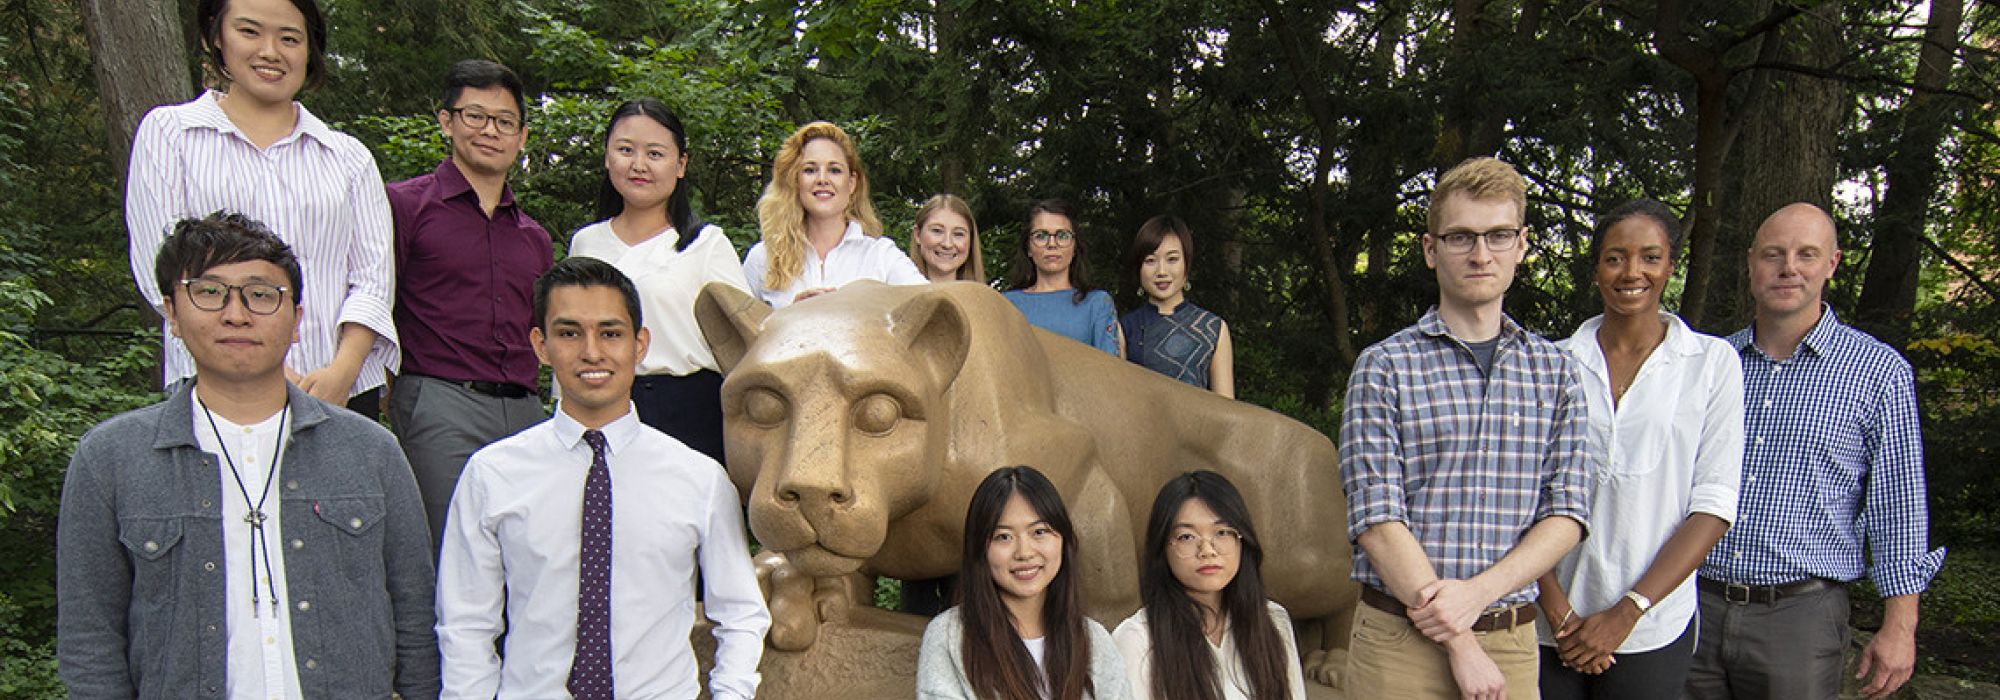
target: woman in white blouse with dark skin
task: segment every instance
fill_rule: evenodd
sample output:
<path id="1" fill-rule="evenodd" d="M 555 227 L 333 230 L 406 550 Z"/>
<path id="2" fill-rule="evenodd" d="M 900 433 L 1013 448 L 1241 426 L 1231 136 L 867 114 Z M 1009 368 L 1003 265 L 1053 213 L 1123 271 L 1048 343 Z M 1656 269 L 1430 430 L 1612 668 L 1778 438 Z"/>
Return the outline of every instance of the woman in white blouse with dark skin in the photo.
<path id="1" fill-rule="evenodd" d="M 613 113 L 606 128 L 605 165 L 607 178 L 601 188 L 597 211 L 607 218 L 578 230 L 572 238 L 569 254 L 606 260 L 634 281 L 641 299 L 644 323 L 652 339 L 640 362 L 632 393 L 641 421 L 724 464 L 719 368 L 695 320 L 694 305 L 701 288 L 714 281 L 744 287 L 734 247 L 720 228 L 702 222 L 692 209 L 685 176 L 688 160 L 686 129 L 676 115 L 659 100 L 642 98 L 622 103 Z"/>
<path id="2" fill-rule="evenodd" d="M 1596 281 L 1605 313 L 1584 323 L 1562 346 L 1576 362 L 1587 394 L 1591 449 L 1597 451 L 1602 471 L 1594 476 L 1591 535 L 1540 579 L 1541 692 L 1544 698 L 1680 698 L 1693 651 L 1696 598 L 1691 575 L 1735 517 L 1744 442 L 1741 368 L 1735 352 L 1724 340 L 1691 331 L 1678 317 L 1661 309 L 1662 294 L 1673 274 L 1683 229 L 1671 210 L 1656 201 L 1638 199 L 1608 213 L 1591 236 Z"/>
<path id="3" fill-rule="evenodd" d="M 924 284 L 927 280 L 893 240 L 882 237 L 882 227 L 870 201 L 867 176 L 851 138 L 835 124 L 822 121 L 802 126 L 783 143 L 775 160 L 772 177 L 757 205 L 762 240 L 745 254 L 741 268 L 754 296 L 778 308 L 831 291 L 862 278 L 894 284 Z"/>
<path id="4" fill-rule="evenodd" d="M 1161 487 L 1148 518 L 1140 584 L 1143 607 L 1113 632 L 1136 700 L 1304 700 L 1304 684 L 1290 619 L 1283 607 L 1266 599 L 1260 571 L 1263 551 L 1246 505 L 1234 485 L 1217 473 L 1205 470 L 1183 473 Z"/>

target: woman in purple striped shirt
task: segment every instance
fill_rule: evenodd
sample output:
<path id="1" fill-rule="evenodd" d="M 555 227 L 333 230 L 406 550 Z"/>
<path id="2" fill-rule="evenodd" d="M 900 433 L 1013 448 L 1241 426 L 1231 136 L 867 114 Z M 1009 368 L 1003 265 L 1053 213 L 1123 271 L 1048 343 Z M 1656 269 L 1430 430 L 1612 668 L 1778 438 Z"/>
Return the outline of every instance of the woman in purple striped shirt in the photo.
<path id="1" fill-rule="evenodd" d="M 354 138 L 331 129 L 293 99 L 324 77 L 326 26 L 315 0 L 200 0 L 196 13 L 213 88 L 191 102 L 154 108 L 141 123 L 136 136 L 127 180 L 126 219 L 130 240 L 130 260 L 143 297 L 157 309 L 163 299 L 147 282 L 159 244 L 173 221 L 221 210 L 240 212 L 265 223 L 296 251 L 303 269 L 303 289 L 286 291 L 304 308 L 296 340 L 286 360 L 287 378 L 318 398 L 375 415 L 384 372 L 397 362 L 391 307 L 392 273 L 390 213 L 380 175 L 370 152 Z M 169 326 L 162 364 L 168 385 L 194 375 L 186 349 Z"/>

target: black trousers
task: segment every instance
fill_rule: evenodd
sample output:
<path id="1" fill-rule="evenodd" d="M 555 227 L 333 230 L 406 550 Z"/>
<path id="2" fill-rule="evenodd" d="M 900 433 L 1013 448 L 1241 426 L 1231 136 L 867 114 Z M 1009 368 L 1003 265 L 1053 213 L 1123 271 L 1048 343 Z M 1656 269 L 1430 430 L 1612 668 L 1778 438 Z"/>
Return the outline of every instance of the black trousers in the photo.
<path id="1" fill-rule="evenodd" d="M 637 376 L 632 389 L 632 397 L 641 421 L 647 425 L 661 431 L 726 466 L 723 444 L 722 412 L 720 398 L 722 375 L 711 370 L 701 370 L 689 375 L 681 376 L 662 374 Z"/>
<path id="2" fill-rule="evenodd" d="M 1541 646 L 1539 687 L 1543 700 L 1679 700 L 1694 654 L 1699 616 L 1691 617 L 1688 626 L 1675 641 L 1664 647 L 1647 652 L 1614 654 L 1615 662 L 1603 674 L 1587 675 L 1565 668 L 1556 647 Z"/>

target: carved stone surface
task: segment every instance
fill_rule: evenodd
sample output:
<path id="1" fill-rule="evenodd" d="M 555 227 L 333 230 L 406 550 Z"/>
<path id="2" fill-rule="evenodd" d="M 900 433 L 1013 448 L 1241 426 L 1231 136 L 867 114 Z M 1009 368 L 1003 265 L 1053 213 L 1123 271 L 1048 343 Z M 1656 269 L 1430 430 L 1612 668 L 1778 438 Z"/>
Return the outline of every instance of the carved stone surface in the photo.
<path id="1" fill-rule="evenodd" d="M 957 571 L 964 514 L 975 486 L 993 468 L 1024 463 L 1044 472 L 1062 493 L 1082 540 L 1077 559 L 1091 616 L 1111 628 L 1137 608 L 1138 558 L 1146 515 L 1161 483 L 1184 470 L 1211 468 L 1235 482 L 1251 508 L 1267 552 L 1263 569 L 1270 595 L 1299 619 L 1311 677 L 1330 683 L 1340 667 L 1356 595 L 1334 446 L 1325 435 L 1280 414 L 1190 387 L 1074 341 L 1033 328 L 999 293 L 973 282 L 897 287 L 862 281 L 775 312 L 727 285 L 710 285 L 697 301 L 697 319 L 726 376 L 723 391 L 728 471 L 747 501 L 750 529 L 769 555 L 760 562 L 774 618 L 761 697 L 882 697 L 871 691 L 791 678 L 794 672 L 817 676 L 830 667 L 801 653 L 836 659 L 848 656 L 817 645 L 872 644 L 870 655 L 908 654 L 896 667 L 914 669 L 915 640 L 887 644 L 880 611 L 854 611 L 867 603 L 865 575 L 922 580 Z"/>

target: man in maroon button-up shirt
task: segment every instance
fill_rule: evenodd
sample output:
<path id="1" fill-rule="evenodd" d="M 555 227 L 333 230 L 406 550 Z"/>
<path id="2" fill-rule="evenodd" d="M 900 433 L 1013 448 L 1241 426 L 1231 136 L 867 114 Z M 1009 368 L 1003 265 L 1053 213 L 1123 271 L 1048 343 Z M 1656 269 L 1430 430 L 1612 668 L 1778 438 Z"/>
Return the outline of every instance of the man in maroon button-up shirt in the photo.
<path id="1" fill-rule="evenodd" d="M 525 102 L 521 80 L 505 66 L 486 60 L 463 60 L 451 67 L 437 119 L 452 145 L 452 154 L 434 172 L 386 186 L 394 220 L 397 285 L 394 316 L 403 351 L 401 370 L 391 392 L 389 416 L 419 483 L 435 546 L 460 472 L 471 452 L 546 418 L 536 389 L 539 363 L 528 342 L 534 282 L 552 265 L 553 247 L 548 232 L 519 208 L 506 181 L 525 141 Z"/>

